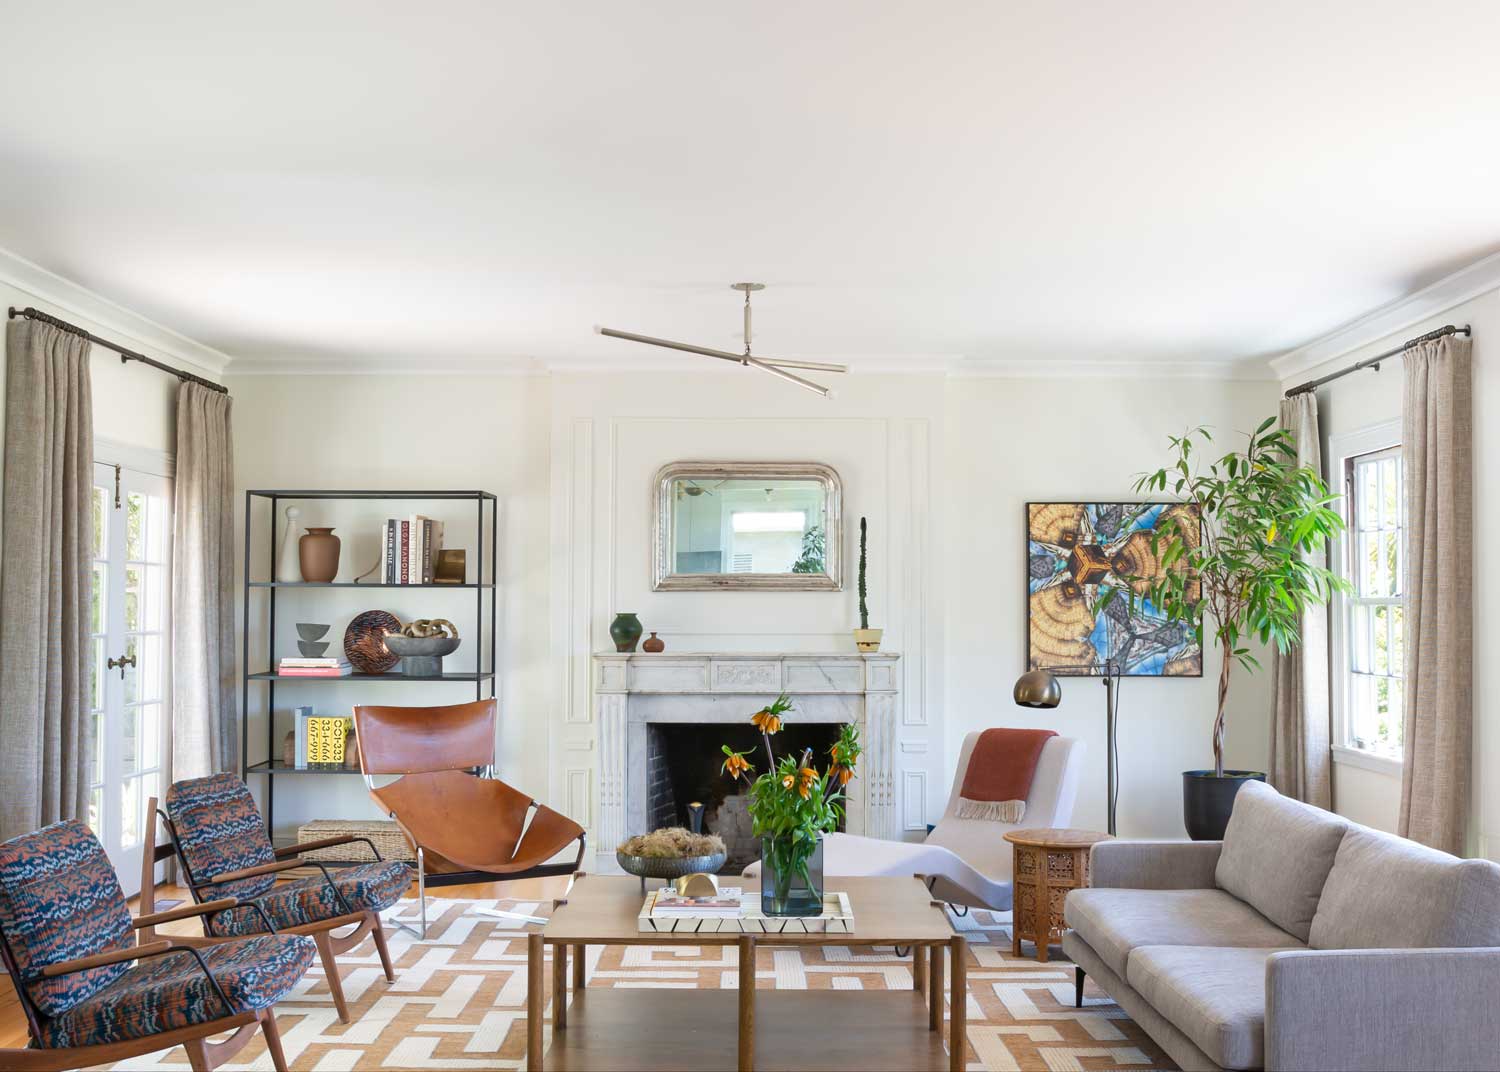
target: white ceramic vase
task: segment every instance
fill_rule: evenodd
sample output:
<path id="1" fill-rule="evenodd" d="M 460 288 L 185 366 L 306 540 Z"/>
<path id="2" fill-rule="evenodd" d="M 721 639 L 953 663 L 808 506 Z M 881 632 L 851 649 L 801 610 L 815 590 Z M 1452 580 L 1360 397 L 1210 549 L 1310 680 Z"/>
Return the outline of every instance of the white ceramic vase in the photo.
<path id="1" fill-rule="evenodd" d="M 299 555 L 298 539 L 300 535 L 299 520 L 302 512 L 298 506 L 286 506 L 284 524 L 280 537 L 276 558 L 275 580 L 279 582 L 300 582 L 302 578 Z"/>

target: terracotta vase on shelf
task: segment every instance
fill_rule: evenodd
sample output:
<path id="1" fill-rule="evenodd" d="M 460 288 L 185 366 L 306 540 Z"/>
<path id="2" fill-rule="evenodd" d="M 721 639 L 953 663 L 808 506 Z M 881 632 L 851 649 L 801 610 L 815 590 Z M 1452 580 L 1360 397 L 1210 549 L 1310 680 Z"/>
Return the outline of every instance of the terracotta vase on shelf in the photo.
<path id="1" fill-rule="evenodd" d="M 333 535 L 333 527 L 309 527 L 306 533 L 298 541 L 299 564 L 302 580 L 306 582 L 325 583 L 333 581 L 337 575 L 341 545 L 339 537 Z"/>
<path id="2" fill-rule="evenodd" d="M 642 644 L 642 650 L 648 653 L 659 653 L 665 650 L 665 643 L 658 636 L 654 630 Z"/>

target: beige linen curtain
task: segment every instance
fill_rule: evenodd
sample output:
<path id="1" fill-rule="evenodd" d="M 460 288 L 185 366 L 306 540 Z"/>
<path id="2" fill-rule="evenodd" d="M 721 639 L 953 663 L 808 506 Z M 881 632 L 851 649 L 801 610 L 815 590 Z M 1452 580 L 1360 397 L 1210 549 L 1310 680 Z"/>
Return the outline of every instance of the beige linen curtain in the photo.
<path id="1" fill-rule="evenodd" d="M 1284 655 L 1274 653 L 1272 666 L 1274 707 L 1271 720 L 1269 781 L 1283 794 L 1325 809 L 1332 808 L 1331 783 L 1329 658 L 1327 605 L 1317 604 L 1304 609 L 1299 622 L 1300 643 Z M 1280 401 L 1280 424 L 1295 440 L 1298 463 L 1322 473 L 1317 399 L 1311 390 Z M 1321 552 L 1308 557 L 1316 566 L 1326 565 L 1326 554 Z"/>
<path id="2" fill-rule="evenodd" d="M 1398 833 L 1454 854 L 1463 854 L 1470 801 L 1472 734 L 1472 384 L 1470 339 L 1452 335 L 1419 344 L 1404 355 L 1403 456 L 1406 490 L 1405 532 L 1407 559 L 1404 578 L 1405 670 L 1404 758 Z"/>
<path id="3" fill-rule="evenodd" d="M 240 736 L 235 696 L 233 558 L 233 466 L 229 395 L 185 381 L 178 390 L 174 500 L 172 683 L 172 780 L 178 780 L 238 769 Z"/>
<path id="4" fill-rule="evenodd" d="M 86 816 L 94 735 L 88 684 L 91 585 L 93 437 L 89 342 L 81 336 L 38 321 L 18 319 L 7 324 L 3 522 L 3 571 L 0 575 L 0 707 L 0 839 L 17 836 L 56 821 Z"/>

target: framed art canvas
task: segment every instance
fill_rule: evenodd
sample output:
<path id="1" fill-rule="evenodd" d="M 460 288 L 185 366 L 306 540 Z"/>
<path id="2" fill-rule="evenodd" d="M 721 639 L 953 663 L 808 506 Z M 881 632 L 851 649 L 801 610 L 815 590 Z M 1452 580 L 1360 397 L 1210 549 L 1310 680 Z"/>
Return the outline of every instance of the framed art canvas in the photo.
<path id="1" fill-rule="evenodd" d="M 1028 669 L 1047 668 L 1060 675 L 1100 675 L 1111 660 L 1128 676 L 1202 676 L 1202 649 L 1189 627 L 1168 621 L 1146 600 L 1132 607 L 1123 589 L 1131 577 L 1143 592 L 1142 579 L 1160 575 L 1161 567 L 1151 549 L 1153 531 L 1169 512 L 1196 514 L 1195 506 L 1181 503 L 1035 502 L 1027 504 L 1028 631 Z M 1110 588 L 1122 589 L 1112 600 L 1104 600 Z M 1194 582 L 1188 581 L 1191 599 Z"/>

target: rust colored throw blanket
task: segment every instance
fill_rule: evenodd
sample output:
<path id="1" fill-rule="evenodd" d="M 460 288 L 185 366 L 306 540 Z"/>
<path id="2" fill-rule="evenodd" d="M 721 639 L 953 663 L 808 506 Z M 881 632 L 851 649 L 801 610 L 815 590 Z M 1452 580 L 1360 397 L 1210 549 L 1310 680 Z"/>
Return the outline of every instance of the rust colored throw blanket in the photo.
<path id="1" fill-rule="evenodd" d="M 982 731 L 971 755 L 960 793 L 958 817 L 1013 823 L 1021 822 L 1037 764 L 1046 741 L 1057 734 L 1050 730 L 994 728 Z"/>

